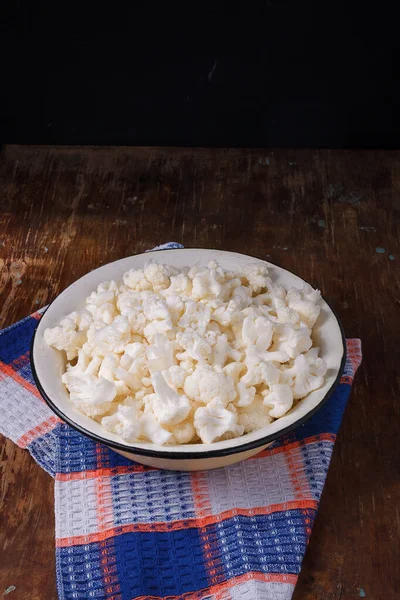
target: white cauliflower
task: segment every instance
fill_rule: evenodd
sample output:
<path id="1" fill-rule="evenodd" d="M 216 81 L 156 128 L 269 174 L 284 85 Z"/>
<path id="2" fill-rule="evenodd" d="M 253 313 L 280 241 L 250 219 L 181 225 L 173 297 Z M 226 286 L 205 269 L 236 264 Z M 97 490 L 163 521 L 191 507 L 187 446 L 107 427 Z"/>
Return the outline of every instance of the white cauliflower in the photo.
<path id="1" fill-rule="evenodd" d="M 151 290 L 151 282 L 145 277 L 144 270 L 140 269 L 131 269 L 125 273 L 124 272 L 123 278 L 124 284 L 129 288 L 136 291 Z"/>
<path id="2" fill-rule="evenodd" d="M 95 342 L 97 353 L 104 355 L 110 352 L 117 353 L 123 353 L 126 346 L 130 343 L 131 333 L 131 327 L 128 320 L 121 315 L 116 317 L 111 324 L 96 330 L 94 338 L 95 338 Z"/>
<path id="3" fill-rule="evenodd" d="M 262 361 L 255 364 L 248 364 L 248 369 L 246 374 L 240 380 L 247 386 L 254 386 L 263 384 L 269 387 L 279 382 L 279 370 L 272 361 L 264 362 Z"/>
<path id="4" fill-rule="evenodd" d="M 65 351 L 67 356 L 67 360 L 73 360 L 78 354 L 78 350 L 82 347 L 85 342 L 87 337 L 86 333 L 92 322 L 92 317 L 86 310 L 79 312 L 73 312 L 61 320 L 60 325 L 53 328 L 47 328 L 44 333 L 44 339 L 47 344 L 61 351 Z"/>
<path id="5" fill-rule="evenodd" d="M 156 292 L 168 288 L 170 284 L 170 279 L 168 275 L 168 271 L 165 266 L 154 262 L 150 262 L 145 268 L 144 271 L 144 275 L 151 285 L 151 288 Z"/>
<path id="6" fill-rule="evenodd" d="M 153 343 L 147 347 L 146 352 L 147 352 L 148 366 L 149 369 L 152 374 L 158 371 L 163 371 L 168 369 L 175 363 L 174 354 L 174 350 L 172 342 L 163 334 L 156 334 L 154 337 Z"/>
<path id="7" fill-rule="evenodd" d="M 256 263 L 247 267 L 244 273 L 244 276 L 254 293 L 258 294 L 263 290 L 268 288 L 271 284 L 271 280 L 268 275 L 268 267 L 264 264 Z"/>
<path id="8" fill-rule="evenodd" d="M 141 342 L 134 342 L 129 344 L 125 347 L 125 351 L 120 360 L 120 366 L 130 372 L 135 374 L 139 379 L 143 379 L 145 377 L 149 377 L 149 366 L 147 358 L 146 349 L 147 347 Z"/>
<path id="9" fill-rule="evenodd" d="M 178 424 L 173 427 L 173 436 L 175 443 L 180 444 L 187 444 L 191 442 L 196 434 L 196 431 L 192 423 L 188 419 Z"/>
<path id="10" fill-rule="evenodd" d="M 143 301 L 143 311 L 148 321 L 163 320 L 168 321 L 172 327 L 169 311 L 166 303 L 162 299 L 155 296 L 155 295 L 148 298 Z"/>
<path id="11" fill-rule="evenodd" d="M 112 304 L 114 303 L 117 290 L 117 286 L 115 281 L 109 281 L 101 283 L 98 287 L 96 291 L 91 293 L 91 294 L 86 300 L 87 308 L 91 313 L 94 309 L 94 307 L 98 307 L 104 304 Z"/>
<path id="12" fill-rule="evenodd" d="M 235 402 L 236 406 L 241 407 L 249 406 L 253 402 L 256 392 L 256 388 L 252 386 L 248 387 L 242 379 L 236 386 L 238 397 Z"/>
<path id="13" fill-rule="evenodd" d="M 193 374 L 188 376 L 185 381 L 184 388 L 185 394 L 192 400 L 206 404 L 218 397 L 226 405 L 234 400 L 236 396 L 235 386 L 232 378 L 222 373 L 217 373 L 210 365 L 199 365 L 195 370 Z"/>
<path id="14" fill-rule="evenodd" d="M 182 329 L 190 328 L 196 331 L 200 335 L 204 336 L 208 325 L 210 321 L 211 311 L 209 307 L 206 304 L 198 303 L 192 300 L 188 300 L 185 304 L 185 310 L 182 316 L 178 322 L 178 326 Z"/>
<path id="15" fill-rule="evenodd" d="M 93 375 L 83 374 L 73 374 L 67 371 L 62 377 L 63 382 L 70 393 L 70 400 L 77 408 L 90 417 L 94 417 L 105 414 L 109 410 L 117 392 L 115 385 L 111 382 L 102 377 L 97 377 Z"/>
<path id="16" fill-rule="evenodd" d="M 301 319 L 308 327 L 312 328 L 317 320 L 320 313 L 320 307 L 317 303 L 320 298 L 320 293 L 318 290 L 314 290 L 311 286 L 306 285 L 301 289 L 292 288 L 287 292 L 286 299 L 289 307 L 298 313 Z"/>
<path id="17" fill-rule="evenodd" d="M 168 295 L 165 300 L 171 319 L 174 325 L 175 326 L 181 317 L 185 309 L 184 303 L 180 297 L 175 295 Z"/>
<path id="18" fill-rule="evenodd" d="M 243 321 L 242 328 L 242 339 L 246 347 L 247 346 L 254 346 L 261 352 L 267 351 L 271 344 L 273 333 L 273 326 L 270 320 L 263 316 L 253 317 L 255 316 L 246 316 Z"/>
<path id="19" fill-rule="evenodd" d="M 183 389 L 185 380 L 188 375 L 187 371 L 181 366 L 176 365 L 172 365 L 167 369 L 162 371 L 162 374 L 168 385 L 172 388 L 177 391 L 179 389 Z"/>
<path id="20" fill-rule="evenodd" d="M 140 420 L 140 436 L 144 438 L 157 445 L 162 445 L 170 443 L 174 441 L 172 433 L 163 428 L 156 418 L 155 415 L 149 412 L 143 415 Z"/>
<path id="21" fill-rule="evenodd" d="M 191 296 L 197 300 L 209 297 L 213 297 L 217 298 L 221 296 L 223 287 L 222 285 L 226 278 L 226 272 L 214 261 L 210 261 L 207 267 L 195 273 L 192 280 L 192 289 Z"/>
<path id="22" fill-rule="evenodd" d="M 303 326 L 296 329 L 293 325 L 285 324 L 280 324 L 274 329 L 273 344 L 271 348 L 271 352 L 286 352 L 289 358 L 294 358 L 300 354 L 309 350 L 313 344 L 310 335 L 310 328 Z"/>
<path id="23" fill-rule="evenodd" d="M 236 306 L 238 310 L 241 310 L 248 307 L 252 301 L 252 293 L 251 289 L 239 284 L 238 286 L 235 286 L 233 290 L 232 301 Z"/>
<path id="24" fill-rule="evenodd" d="M 110 416 L 106 416 L 101 419 L 101 424 L 107 431 L 115 433 L 121 437 L 124 441 L 133 442 L 137 440 L 140 434 L 140 420 L 142 413 L 138 410 L 137 405 L 131 398 L 127 398 L 124 402 L 118 405 L 116 412 Z"/>
<path id="25" fill-rule="evenodd" d="M 327 363 L 322 359 L 317 357 L 318 350 L 314 348 L 305 354 L 301 354 L 295 358 L 293 366 L 287 369 L 282 372 L 282 380 L 289 385 L 290 385 L 295 399 L 299 399 L 304 397 L 310 392 L 319 388 L 323 385 L 325 376 L 327 369 Z"/>
<path id="26" fill-rule="evenodd" d="M 241 436 L 245 428 L 237 422 L 237 415 L 233 411 L 226 407 L 225 403 L 220 397 L 216 397 L 205 406 L 197 408 L 194 414 L 194 426 L 198 435 L 203 443 L 209 444 L 229 433 L 232 437 Z"/>
<path id="27" fill-rule="evenodd" d="M 236 350 L 229 344 L 227 335 L 225 334 L 218 335 L 213 332 L 209 333 L 214 334 L 212 343 L 210 342 L 212 346 L 212 351 L 211 364 L 220 366 L 224 366 L 228 360 L 239 361 L 242 359 L 242 352 Z"/>
<path id="28" fill-rule="evenodd" d="M 130 394 L 132 391 L 136 391 L 142 388 L 141 382 L 138 376 L 121 366 L 121 356 L 112 353 L 108 353 L 103 359 L 99 371 L 99 376 L 115 384 L 118 396 Z"/>
<path id="29" fill-rule="evenodd" d="M 244 427 L 244 433 L 248 433 L 262 428 L 270 424 L 274 419 L 269 415 L 267 407 L 264 405 L 263 398 L 257 394 L 250 405 L 242 407 L 238 409 L 238 424 Z"/>
<path id="30" fill-rule="evenodd" d="M 278 418 L 283 416 L 289 411 L 293 404 L 293 393 L 291 387 L 286 384 L 273 384 L 264 397 L 264 405 L 269 408 L 269 415 L 274 418 Z"/>
<path id="31" fill-rule="evenodd" d="M 177 333 L 176 340 L 180 347 L 186 352 L 188 357 L 201 363 L 205 362 L 211 354 L 212 350 L 211 346 L 205 338 L 189 327 L 185 331 Z M 176 355 L 180 361 L 186 357 L 181 353 Z"/>
<path id="32" fill-rule="evenodd" d="M 151 322 L 150 322 L 145 326 L 143 330 L 143 334 L 146 339 L 149 343 L 153 343 L 155 336 L 159 334 L 163 334 L 173 337 L 173 327 L 171 322 L 167 320 L 156 320 Z"/>
<path id="33" fill-rule="evenodd" d="M 192 288 L 192 281 L 186 274 L 180 273 L 170 277 L 170 286 L 162 292 L 164 296 L 171 295 L 182 297 L 190 297 Z"/>
<path id="34" fill-rule="evenodd" d="M 146 440 L 159 445 L 220 441 L 259 429 L 287 413 L 295 401 L 323 385 L 327 366 L 312 346 L 312 329 L 318 317 L 320 293 L 307 285 L 300 289 L 285 289 L 271 280 L 265 263 L 252 263 L 239 273 L 226 270 L 211 260 L 205 268 L 199 264 L 190 267 L 177 268 L 150 262 L 142 269 L 132 269 L 123 274 L 123 282 L 105 281 L 87 297 L 85 309 L 66 316 L 58 326 L 44 331 L 45 342 L 66 354 L 66 366 L 63 381 L 75 406 L 127 442 Z"/>
<path id="35" fill-rule="evenodd" d="M 246 370 L 246 365 L 241 362 L 231 362 L 225 366 L 223 370 L 225 374 L 225 375 L 230 376 L 234 380 L 235 384 L 239 382 L 240 377 L 244 370 Z"/>
<path id="36" fill-rule="evenodd" d="M 186 419 L 190 412 L 191 406 L 189 399 L 185 395 L 181 395 L 168 385 L 161 372 L 157 372 L 152 375 L 152 383 L 155 393 L 152 403 L 154 413 L 161 424 L 170 425 L 175 425 Z"/>

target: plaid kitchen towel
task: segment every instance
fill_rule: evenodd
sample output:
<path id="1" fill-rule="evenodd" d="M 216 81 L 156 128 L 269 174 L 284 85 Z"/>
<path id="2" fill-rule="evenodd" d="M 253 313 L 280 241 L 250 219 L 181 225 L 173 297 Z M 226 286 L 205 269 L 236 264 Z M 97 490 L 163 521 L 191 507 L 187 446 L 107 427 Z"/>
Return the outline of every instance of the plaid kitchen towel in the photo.
<path id="1" fill-rule="evenodd" d="M 83 436 L 56 417 L 42 400 L 33 380 L 29 363 L 29 349 L 39 312 L 0 332 L 0 431 L 23 448 L 27 448 L 35 459 L 55 480 L 56 544 L 56 574 L 60 600 L 157 600 L 161 599 L 254 600 L 289 600 L 292 595 L 312 528 L 337 433 L 355 373 L 361 361 L 361 345 L 358 339 L 347 340 L 347 361 L 341 383 L 323 408 L 301 427 L 280 439 L 266 450 L 243 462 L 223 469 L 195 473 L 163 471 L 133 463 L 104 446 Z"/>

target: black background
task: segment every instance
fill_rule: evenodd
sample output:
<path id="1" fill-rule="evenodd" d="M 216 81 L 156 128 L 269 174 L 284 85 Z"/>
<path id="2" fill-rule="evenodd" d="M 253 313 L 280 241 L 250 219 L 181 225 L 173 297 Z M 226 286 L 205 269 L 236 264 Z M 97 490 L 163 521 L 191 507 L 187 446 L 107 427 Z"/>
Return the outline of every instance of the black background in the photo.
<path id="1" fill-rule="evenodd" d="M 312 147 L 380 147 L 395 148 L 400 146 L 400 104 L 398 20 L 389 4 L 342 3 L 278 0 L 235 4 L 219 2 L 153 3 L 132 1 L 128 3 L 110 2 L 103 7 L 91 2 L 28 2 L 3 0 L 0 5 L 1 23 L 1 56 L 0 143 L 19 143 Z"/>

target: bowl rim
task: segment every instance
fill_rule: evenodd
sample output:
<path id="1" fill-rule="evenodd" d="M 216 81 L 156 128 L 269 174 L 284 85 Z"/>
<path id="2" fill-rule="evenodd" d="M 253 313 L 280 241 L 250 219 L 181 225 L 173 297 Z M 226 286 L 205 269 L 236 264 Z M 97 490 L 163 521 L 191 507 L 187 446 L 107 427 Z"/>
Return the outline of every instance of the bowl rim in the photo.
<path id="1" fill-rule="evenodd" d="M 87 274 L 85 274 L 59 293 L 46 308 L 36 326 L 34 332 L 30 346 L 30 365 L 34 381 L 42 397 L 51 410 L 63 421 L 79 432 L 96 442 L 126 453 L 155 458 L 178 460 L 184 460 L 203 459 L 221 457 L 242 453 L 267 445 L 296 429 L 307 421 L 322 408 L 331 397 L 339 384 L 343 374 L 347 355 L 346 339 L 343 327 L 336 313 L 321 293 L 321 295 L 334 316 L 340 331 L 343 349 L 343 354 L 336 379 L 320 402 L 305 415 L 277 432 L 267 435 L 252 441 L 230 447 L 215 450 L 193 451 L 185 451 L 151 450 L 113 441 L 90 431 L 78 424 L 62 412 L 47 394 L 40 381 L 36 371 L 33 351 L 39 323 L 47 311 L 62 293 Z M 296 273 L 275 263 L 270 263 L 297 277 Z M 169 248 L 171 252 L 193 249 L 185 246 L 185 248 Z M 267 262 L 264 258 L 246 254 L 246 256 Z M 129 256 L 137 256 L 145 253 L 140 252 Z M 102 265 L 89 272 L 95 271 L 106 265 Z M 120 260 L 118 259 L 105 264 L 111 264 Z M 202 248 L 200 250 L 216 250 Z M 223 250 L 228 253 L 233 251 Z M 232 438 L 236 440 L 241 438 Z"/>

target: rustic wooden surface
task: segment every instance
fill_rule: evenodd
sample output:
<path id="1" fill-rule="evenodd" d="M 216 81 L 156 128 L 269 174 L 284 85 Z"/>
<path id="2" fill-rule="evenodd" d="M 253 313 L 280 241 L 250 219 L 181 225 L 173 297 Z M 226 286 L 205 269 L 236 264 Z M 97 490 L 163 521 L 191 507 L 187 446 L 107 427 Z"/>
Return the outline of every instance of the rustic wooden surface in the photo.
<path id="1" fill-rule="evenodd" d="M 189 247 L 214 247 L 264 257 L 287 268 L 319 287 L 339 314 L 348 337 L 361 337 L 365 359 L 357 377 L 337 442 L 319 512 L 295 595 L 295 600 L 344 600 L 365 597 L 369 600 L 394 600 L 400 597 L 399 375 L 398 368 L 400 329 L 400 247 L 400 153 L 377 151 L 240 150 L 16 147 L 3 147 L 0 157 L 0 326 L 8 325 L 52 300 L 63 288 L 96 266 L 149 248 L 164 241 L 175 240 Z M 17 588 L 7 594 L 7 600 L 56 600 L 54 568 L 53 498 L 51 478 L 34 463 L 29 454 L 3 439 L 1 459 L 0 599 L 9 585 Z"/>

